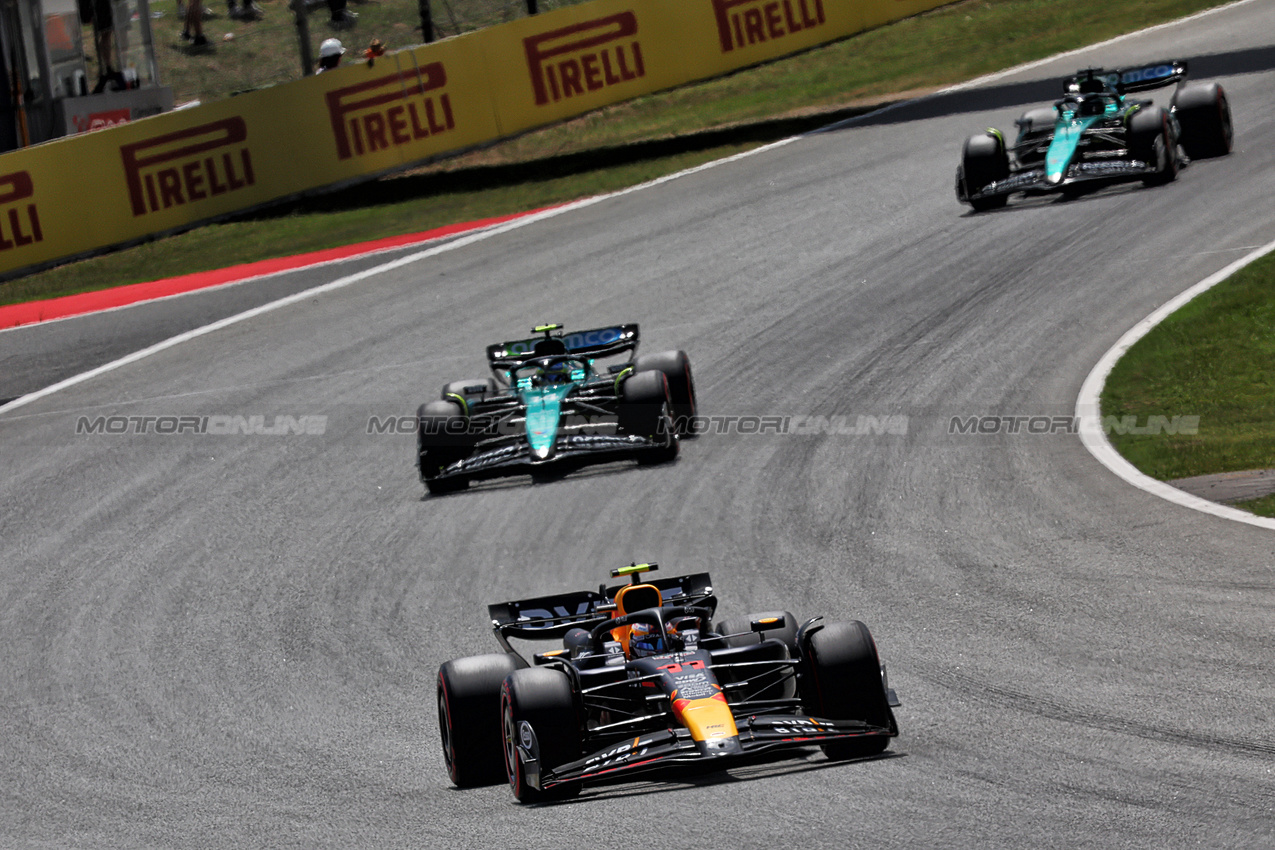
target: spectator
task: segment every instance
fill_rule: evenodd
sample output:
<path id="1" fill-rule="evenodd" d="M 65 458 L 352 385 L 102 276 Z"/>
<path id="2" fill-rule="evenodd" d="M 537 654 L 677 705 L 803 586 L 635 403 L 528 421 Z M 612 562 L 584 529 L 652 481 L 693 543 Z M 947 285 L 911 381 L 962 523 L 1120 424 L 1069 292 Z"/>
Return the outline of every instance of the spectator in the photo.
<path id="1" fill-rule="evenodd" d="M 181 35 L 183 39 L 191 41 L 192 45 L 198 47 L 206 45 L 208 42 L 202 31 L 202 25 L 204 13 L 202 6 L 202 0 L 187 0 L 184 23 L 185 27 Z"/>
<path id="2" fill-rule="evenodd" d="M 237 20 L 250 21 L 261 20 L 264 16 L 263 11 L 254 0 L 232 0 L 227 0 L 229 11 L 229 18 Z"/>
<path id="3" fill-rule="evenodd" d="M 99 68 L 99 79 L 93 91 L 97 93 L 103 92 L 109 83 L 116 91 L 126 88 L 123 76 L 114 66 L 114 55 L 115 51 L 112 7 L 110 0 L 92 0 L 90 7 L 91 20 L 93 25 L 95 46 Z"/>
<path id="4" fill-rule="evenodd" d="M 327 4 L 331 15 L 330 23 L 335 29 L 342 29 L 354 25 L 358 17 L 357 13 L 346 9 L 347 0 L 327 0 Z"/>
<path id="5" fill-rule="evenodd" d="M 321 43 L 319 65 L 316 73 L 322 73 L 327 70 L 335 69 L 339 64 L 345 49 L 340 41 L 335 38 L 328 38 Z"/>

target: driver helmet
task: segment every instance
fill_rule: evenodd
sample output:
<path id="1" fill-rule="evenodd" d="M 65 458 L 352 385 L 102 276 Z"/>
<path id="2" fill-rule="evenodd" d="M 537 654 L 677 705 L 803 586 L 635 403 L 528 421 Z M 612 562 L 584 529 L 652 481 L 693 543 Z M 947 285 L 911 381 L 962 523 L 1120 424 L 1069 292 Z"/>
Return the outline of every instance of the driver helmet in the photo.
<path id="1" fill-rule="evenodd" d="M 645 657 L 666 652 L 664 639 L 657 626 L 649 623 L 636 623 L 631 626 L 629 640 L 629 648 L 631 657 L 636 658 Z"/>

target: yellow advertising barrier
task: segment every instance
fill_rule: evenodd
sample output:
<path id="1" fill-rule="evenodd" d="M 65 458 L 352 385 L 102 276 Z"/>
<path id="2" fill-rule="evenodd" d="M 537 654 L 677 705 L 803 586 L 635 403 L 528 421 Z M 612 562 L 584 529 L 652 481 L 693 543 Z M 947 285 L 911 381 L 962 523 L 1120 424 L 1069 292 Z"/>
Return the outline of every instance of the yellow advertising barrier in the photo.
<path id="1" fill-rule="evenodd" d="M 393 54 L 226 100 L 0 155 L 0 276 L 11 277 L 22 271 L 176 230 L 314 190 L 363 180 L 649 93 L 708 78 L 827 43 L 877 25 L 940 6 L 951 0 L 597 0 Z"/>

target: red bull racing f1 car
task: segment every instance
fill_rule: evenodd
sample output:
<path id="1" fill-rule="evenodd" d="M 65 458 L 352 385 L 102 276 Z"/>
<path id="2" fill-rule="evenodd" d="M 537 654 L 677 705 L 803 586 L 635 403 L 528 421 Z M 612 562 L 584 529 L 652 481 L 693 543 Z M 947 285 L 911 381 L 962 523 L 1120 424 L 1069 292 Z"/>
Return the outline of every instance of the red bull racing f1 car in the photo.
<path id="1" fill-rule="evenodd" d="M 1139 179 L 1149 186 L 1173 181 L 1190 160 L 1225 155 L 1232 150 L 1233 133 L 1229 103 L 1220 84 L 1185 83 L 1187 64 L 1174 61 L 1120 70 L 1084 69 L 1065 81 L 1065 95 L 1052 106 L 1029 110 L 1016 121 L 1019 134 L 1011 146 L 996 128 L 970 137 L 965 143 L 956 176 L 956 198 L 980 211 L 1003 207 L 1014 193 L 1038 194 L 1060 191 L 1066 195 L 1103 182 Z M 1127 95 L 1176 84 L 1168 108 Z"/>
<path id="2" fill-rule="evenodd" d="M 553 470 L 566 472 L 572 464 L 630 458 L 646 463 L 669 461 L 678 455 L 679 437 L 687 435 L 697 407 L 689 359 L 683 350 L 637 356 L 640 329 L 636 323 L 564 334 L 557 323 L 534 328 L 539 337 L 490 345 L 486 353 L 493 378 L 453 381 L 443 387 L 441 398 L 419 407 L 417 463 L 422 480 L 431 494 L 463 489 L 472 480 Z M 601 367 L 600 360 L 611 360 L 611 366 Z"/>
<path id="3" fill-rule="evenodd" d="M 881 754 L 898 731 L 892 707 L 898 706 L 868 628 L 859 621 L 826 623 L 818 617 L 799 625 L 788 611 L 764 612 L 739 621 L 715 622 L 717 601 L 707 572 L 664 579 L 638 579 L 656 564 L 635 564 L 612 571 L 612 577 L 632 576 L 629 584 L 490 605 L 491 625 L 504 652 L 450 660 L 441 666 L 436 684 L 443 755 L 451 781 L 461 788 L 507 780 L 519 802 L 534 802 L 576 795 L 584 784 L 621 780 L 653 771 L 700 766 L 723 769 L 757 754 L 819 745 L 832 760 Z M 555 642 L 555 647 L 526 658 L 512 647 L 510 639 Z"/>

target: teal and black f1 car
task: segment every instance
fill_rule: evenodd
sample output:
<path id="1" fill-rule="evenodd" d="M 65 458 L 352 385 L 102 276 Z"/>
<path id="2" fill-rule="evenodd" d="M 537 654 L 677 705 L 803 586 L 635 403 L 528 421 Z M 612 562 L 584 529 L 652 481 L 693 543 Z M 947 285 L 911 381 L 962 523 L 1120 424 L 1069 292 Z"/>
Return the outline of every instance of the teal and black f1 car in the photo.
<path id="1" fill-rule="evenodd" d="M 417 465 L 423 482 L 431 494 L 463 489 L 470 481 L 517 474 L 567 471 L 572 465 L 630 458 L 644 464 L 672 460 L 697 411 L 689 358 L 680 350 L 638 356 L 639 329 L 636 323 L 563 334 L 558 324 L 534 328 L 539 337 L 489 345 L 487 355 L 493 378 L 454 381 L 444 386 L 441 398 L 419 407 Z M 613 360 L 604 369 L 600 360 Z"/>
<path id="2" fill-rule="evenodd" d="M 761 754 L 819 746 L 833 760 L 882 754 L 898 731 L 892 707 L 899 706 L 867 626 L 857 621 L 827 623 L 816 617 L 799 626 L 789 611 L 764 612 L 736 621 L 715 621 L 717 601 L 707 572 L 654 580 L 638 576 L 657 567 L 653 564 L 634 564 L 611 571 L 612 577 L 632 576 L 629 584 L 490 605 L 488 613 L 503 652 L 451 660 L 441 665 L 436 685 L 443 756 L 451 782 L 463 788 L 507 780 L 519 802 L 535 802 L 576 795 L 585 784 L 621 781 L 655 771 L 698 768 L 725 769 Z M 557 647 L 526 658 L 510 644 L 510 640 L 553 641 Z"/>
<path id="3" fill-rule="evenodd" d="M 1150 186 L 1174 181 L 1180 169 L 1194 159 L 1226 155 L 1231 151 L 1233 135 L 1230 106 L 1220 84 L 1184 84 L 1187 64 L 1174 61 L 1121 70 L 1085 69 L 1065 81 L 1065 95 L 1052 106 L 1029 110 L 1016 121 L 1018 135 L 1011 147 L 998 129 L 971 136 L 965 143 L 956 176 L 956 198 L 980 211 L 1003 207 L 1013 193 L 1077 193 L 1096 183 L 1138 179 Z M 1168 86 L 1176 85 L 1168 108 L 1127 96 L 1132 93 Z"/>

